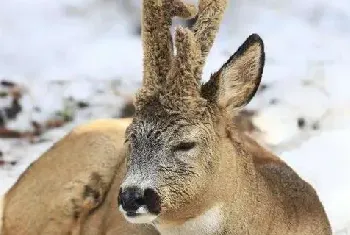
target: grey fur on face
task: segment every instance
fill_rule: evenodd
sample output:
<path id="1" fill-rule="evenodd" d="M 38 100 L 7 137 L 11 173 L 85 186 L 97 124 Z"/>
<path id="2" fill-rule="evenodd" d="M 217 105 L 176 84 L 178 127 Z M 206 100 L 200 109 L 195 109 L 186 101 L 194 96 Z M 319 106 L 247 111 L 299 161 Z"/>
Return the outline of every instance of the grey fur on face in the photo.
<path id="1" fill-rule="evenodd" d="M 213 126 L 204 124 L 199 120 L 195 120 L 195 117 L 190 118 L 183 115 L 167 113 L 163 107 L 156 105 L 149 113 L 150 105 L 147 110 L 142 110 L 136 113 L 133 123 L 129 127 L 126 132 L 127 142 L 129 149 L 127 157 L 127 174 L 123 186 L 135 185 L 140 186 L 144 189 L 148 187 L 154 188 L 163 198 L 163 208 L 181 206 L 167 200 L 176 198 L 182 205 L 194 198 L 196 193 L 193 189 L 189 190 L 188 184 L 198 188 L 198 193 L 208 185 L 200 184 L 199 178 L 204 178 L 211 172 L 213 158 L 212 151 L 209 147 L 214 140 L 213 135 L 208 135 Z"/>

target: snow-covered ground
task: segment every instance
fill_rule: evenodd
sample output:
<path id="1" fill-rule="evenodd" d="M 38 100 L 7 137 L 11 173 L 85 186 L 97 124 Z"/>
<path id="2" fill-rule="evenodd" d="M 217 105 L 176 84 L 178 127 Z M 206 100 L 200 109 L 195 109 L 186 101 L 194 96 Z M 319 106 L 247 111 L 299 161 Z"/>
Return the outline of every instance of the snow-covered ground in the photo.
<path id="1" fill-rule="evenodd" d="M 267 58 L 263 81 L 267 88 L 258 95 L 248 107 L 259 111 L 253 122 L 263 131 L 264 140 L 306 179 L 316 187 L 330 217 L 334 230 L 339 230 L 339 235 L 350 233 L 350 171 L 350 145 L 347 144 L 350 134 L 350 95 L 348 91 L 350 83 L 350 43 L 350 4 L 348 0 L 294 0 L 231 0 L 224 22 L 205 69 L 205 79 L 229 57 L 250 33 L 257 32 L 262 36 L 265 43 Z M 88 101 L 90 106 L 82 110 L 73 109 L 75 120 L 68 125 L 46 132 L 37 143 L 31 144 L 26 140 L 0 140 L 0 149 L 5 160 L 19 162 L 14 166 L 8 165 L 0 166 L 0 194 L 4 193 L 14 182 L 19 175 L 30 163 L 74 126 L 84 121 L 97 118 L 118 116 L 118 111 L 123 102 L 120 93 L 131 93 L 140 85 L 142 68 L 140 39 L 137 35 L 138 9 L 139 1 L 115 0 L 67 0 L 45 1 L 3 0 L 0 10 L 0 76 L 19 83 L 25 87 L 25 93 L 22 99 L 23 111 L 17 119 L 8 123 L 8 127 L 24 130 L 30 129 L 30 120 L 42 121 L 60 111 L 72 108 L 68 100 Z M 0 99 L 0 105 L 5 106 L 7 101 Z M 304 125 L 298 126 L 302 118 Z"/>

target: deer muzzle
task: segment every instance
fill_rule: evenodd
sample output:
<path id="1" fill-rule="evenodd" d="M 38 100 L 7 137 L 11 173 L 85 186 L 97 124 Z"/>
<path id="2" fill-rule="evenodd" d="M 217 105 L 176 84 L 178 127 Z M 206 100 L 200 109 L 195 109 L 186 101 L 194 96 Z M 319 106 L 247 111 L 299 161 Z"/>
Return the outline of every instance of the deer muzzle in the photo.
<path id="1" fill-rule="evenodd" d="M 118 198 L 118 203 L 119 209 L 123 214 L 127 221 L 134 223 L 149 223 L 156 219 L 160 213 L 161 209 L 161 202 L 160 197 L 154 189 L 150 188 L 143 189 L 139 187 L 135 186 L 129 186 L 127 187 L 121 187 Z"/>

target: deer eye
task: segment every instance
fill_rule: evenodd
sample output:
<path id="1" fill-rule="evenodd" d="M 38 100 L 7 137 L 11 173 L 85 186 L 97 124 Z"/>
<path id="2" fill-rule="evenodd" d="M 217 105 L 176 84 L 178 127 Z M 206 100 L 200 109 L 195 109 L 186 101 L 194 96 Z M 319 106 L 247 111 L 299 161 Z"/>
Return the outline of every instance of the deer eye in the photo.
<path id="1" fill-rule="evenodd" d="M 185 152 L 190 150 L 194 148 L 196 144 L 195 142 L 182 142 L 178 144 L 173 147 L 174 152 L 175 151 L 178 151 Z"/>

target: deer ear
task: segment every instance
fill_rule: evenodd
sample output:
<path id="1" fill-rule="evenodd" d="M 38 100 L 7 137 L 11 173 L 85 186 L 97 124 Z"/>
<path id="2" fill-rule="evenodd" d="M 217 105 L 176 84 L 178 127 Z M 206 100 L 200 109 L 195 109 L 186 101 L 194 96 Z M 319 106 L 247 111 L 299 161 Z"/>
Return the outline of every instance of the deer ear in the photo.
<path id="1" fill-rule="evenodd" d="M 221 68 L 218 72 L 216 72 L 206 84 L 202 88 L 202 93 L 204 97 L 217 103 L 218 106 L 225 109 L 230 113 L 235 110 L 244 107 L 252 98 L 255 94 L 259 86 L 262 76 L 265 58 L 264 47 L 262 39 L 256 34 L 251 34 L 246 40 Z"/>

